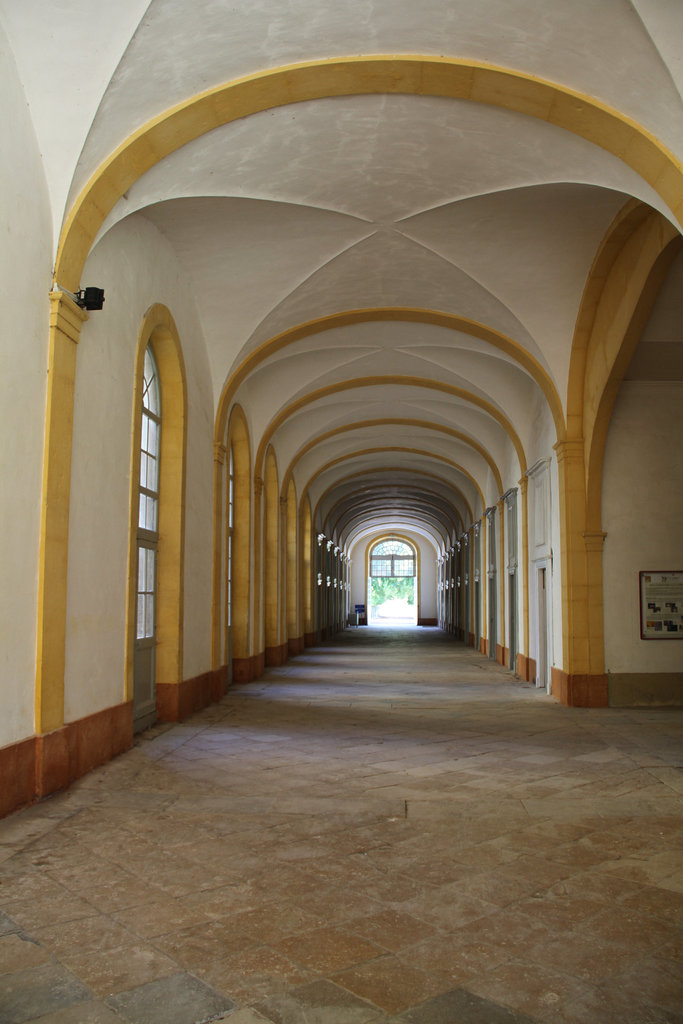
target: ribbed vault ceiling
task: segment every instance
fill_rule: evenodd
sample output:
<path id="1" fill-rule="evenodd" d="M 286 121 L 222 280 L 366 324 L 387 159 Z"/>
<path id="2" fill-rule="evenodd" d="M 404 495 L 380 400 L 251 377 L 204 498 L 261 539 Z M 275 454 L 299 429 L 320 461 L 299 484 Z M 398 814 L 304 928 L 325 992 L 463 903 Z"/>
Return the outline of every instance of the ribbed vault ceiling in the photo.
<path id="1" fill-rule="evenodd" d="M 291 476 L 300 495 L 308 493 L 321 525 L 346 544 L 370 524 L 405 524 L 445 545 L 546 451 L 565 412 L 573 332 L 588 272 L 611 221 L 631 197 L 671 214 L 662 199 L 629 165 L 600 146 L 541 119 L 491 104 L 421 95 L 360 94 L 281 104 L 210 130 L 165 156 L 134 182 L 104 220 L 97 239 L 104 240 L 119 222 L 143 218 L 171 246 L 196 301 L 212 374 L 215 415 L 225 402 L 240 402 L 247 415 L 253 452 L 262 460 L 268 443 L 276 450 L 280 481 Z M 297 1 L 126 0 L 96 7 L 101 37 L 93 44 L 87 3 L 65 2 L 47 33 L 42 0 L 2 1 L 2 16 L 32 108 L 52 197 L 55 228 L 99 165 L 146 122 L 212 86 L 282 65 L 359 54 L 416 53 L 492 63 L 551 81 L 619 109 L 680 154 L 683 144 L 679 57 L 671 39 L 683 37 L 683 6 L 646 0 L 484 0 L 380 0 L 343 4 Z M 55 129 L 54 110 L 66 112 Z"/>

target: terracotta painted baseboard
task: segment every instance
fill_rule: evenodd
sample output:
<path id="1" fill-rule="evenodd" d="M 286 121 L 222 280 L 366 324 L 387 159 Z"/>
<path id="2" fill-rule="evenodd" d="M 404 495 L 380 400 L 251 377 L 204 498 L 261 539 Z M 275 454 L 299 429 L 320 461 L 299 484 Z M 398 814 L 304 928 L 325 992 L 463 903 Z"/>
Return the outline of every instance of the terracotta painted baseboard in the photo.
<path id="1" fill-rule="evenodd" d="M 606 674 L 569 674 L 558 668 L 552 667 L 551 675 L 552 694 L 559 702 L 568 706 L 583 707 L 608 707 L 608 678 Z"/>
<path id="2" fill-rule="evenodd" d="M 517 655 L 517 674 L 524 680 L 528 682 L 536 682 L 536 664 L 535 660 L 519 653 Z"/>
<path id="3" fill-rule="evenodd" d="M 475 647 L 475 637 L 474 633 L 469 632 L 468 634 L 468 638 L 467 642 L 469 647 Z"/>
<path id="4" fill-rule="evenodd" d="M 242 658 L 232 658 L 232 676 L 233 682 L 248 682 L 252 680 L 251 669 L 252 658 L 248 657 Z"/>
<path id="5" fill-rule="evenodd" d="M 317 632 L 308 632 L 304 634 L 304 643 L 305 647 L 309 647 L 316 646 L 318 642 Z"/>
<path id="6" fill-rule="evenodd" d="M 435 618 L 419 618 L 417 624 L 418 626 L 423 627 L 434 627 L 438 626 L 438 620 Z"/>
<path id="7" fill-rule="evenodd" d="M 182 721 L 194 713 L 220 700 L 227 690 L 228 672 L 227 665 L 219 669 L 208 672 L 176 684 L 156 683 L 156 696 L 157 714 L 159 721 L 166 722 Z"/>
<path id="8" fill-rule="evenodd" d="M 297 655 L 303 653 L 305 644 L 304 643 L 304 637 L 301 636 L 296 638 L 290 638 L 287 644 L 288 652 L 288 656 L 292 657 Z"/>
<path id="9" fill-rule="evenodd" d="M 44 735 L 30 738 L 0 750 L 0 817 L 62 789 L 94 768 L 107 762 L 133 746 L 133 703 L 127 702 L 66 724 L 61 728 Z"/>
<path id="10" fill-rule="evenodd" d="M 0 749 L 0 778 L 3 782 L 0 786 L 0 818 L 16 810 L 31 803 L 36 799 L 35 738 L 31 738 Z"/>
<path id="11" fill-rule="evenodd" d="M 276 646 L 269 646 L 265 648 L 264 657 L 265 655 L 265 665 L 268 667 L 277 667 L 283 665 L 287 661 L 288 655 L 288 645 L 286 642 Z"/>
<path id="12" fill-rule="evenodd" d="M 265 657 L 263 652 L 260 654 L 242 658 L 233 658 L 232 663 L 232 678 L 234 682 L 250 682 L 260 678 L 264 671 L 265 667 Z"/>
<path id="13" fill-rule="evenodd" d="M 496 643 L 496 662 L 503 667 L 506 663 L 505 659 L 506 657 L 506 648 Z"/>
<path id="14" fill-rule="evenodd" d="M 479 644 L 479 652 L 484 655 L 488 657 L 488 639 L 484 637 L 480 637 Z"/>
<path id="15" fill-rule="evenodd" d="M 65 725 L 60 729 L 36 738 L 36 796 L 40 798 L 65 787 L 94 768 L 107 762 L 133 746 L 133 703 L 131 701 L 101 711 Z"/>

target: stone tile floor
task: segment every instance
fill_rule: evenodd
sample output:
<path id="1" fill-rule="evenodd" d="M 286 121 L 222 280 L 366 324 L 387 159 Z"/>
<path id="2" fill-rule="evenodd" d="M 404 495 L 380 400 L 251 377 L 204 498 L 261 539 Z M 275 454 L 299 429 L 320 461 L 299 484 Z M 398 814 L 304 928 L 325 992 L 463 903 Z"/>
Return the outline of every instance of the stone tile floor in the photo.
<path id="1" fill-rule="evenodd" d="M 210 1020 L 241 1024 L 675 1024 L 683 1023 L 681 800 L 681 710 L 570 710 L 435 629 L 348 631 L 249 684 L 234 687 L 222 702 L 180 725 L 157 727 L 140 737 L 134 749 L 54 797 L 0 822 L 0 1024 L 194 1024 Z"/>

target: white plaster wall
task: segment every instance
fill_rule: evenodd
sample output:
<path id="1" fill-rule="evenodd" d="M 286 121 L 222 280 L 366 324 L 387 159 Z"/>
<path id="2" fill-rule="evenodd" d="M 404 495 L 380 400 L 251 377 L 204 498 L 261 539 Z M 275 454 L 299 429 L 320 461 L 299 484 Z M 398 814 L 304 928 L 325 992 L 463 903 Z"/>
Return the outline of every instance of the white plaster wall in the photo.
<path id="1" fill-rule="evenodd" d="M 552 413 L 544 395 L 539 391 L 534 391 L 534 400 L 530 403 L 527 413 L 529 420 L 529 439 L 526 445 L 526 455 L 528 466 L 532 467 L 541 459 L 553 457 L 553 445 L 558 441 Z"/>
<path id="2" fill-rule="evenodd" d="M 410 535 L 420 550 L 420 582 L 421 586 L 420 599 L 420 617 L 426 619 L 438 617 L 437 604 L 437 552 L 428 541 L 416 535 Z"/>
<path id="3" fill-rule="evenodd" d="M 2 440 L 0 444 L 0 564 L 3 572 L 0 593 L 0 748 L 31 735 L 34 730 L 34 707 L 37 591 L 48 341 L 52 235 L 47 187 L 36 139 L 12 55 L 0 29 L 0 91 L 3 113 L 3 143 L 0 147 L 0 194 L 2 198 L 2 243 L 0 250 L 0 408 L 2 416 Z"/>
<path id="4" fill-rule="evenodd" d="M 437 551 L 428 540 L 420 535 L 409 531 L 396 529 L 397 533 L 411 541 L 418 548 L 420 561 L 420 618 L 437 618 L 437 582 L 436 565 Z M 364 536 L 349 550 L 352 561 L 351 572 L 350 609 L 352 614 L 355 604 L 367 605 L 366 582 L 366 552 L 368 545 L 374 542 L 368 536 Z M 378 531 L 378 538 L 384 531 Z"/>
<path id="5" fill-rule="evenodd" d="M 528 577 L 529 591 L 529 656 L 536 661 L 537 671 L 540 671 L 541 657 L 539 642 L 539 606 L 538 573 L 541 568 L 546 570 L 546 613 L 547 683 L 550 684 L 550 667 L 561 664 L 561 610 L 559 519 L 557 464 L 555 459 L 545 458 L 533 466 L 528 478 L 528 517 L 529 563 Z"/>
<path id="6" fill-rule="evenodd" d="M 683 457 L 680 452 L 683 433 L 683 382 L 626 382 L 622 386 L 615 405 L 606 445 L 603 479 L 603 528 L 606 532 L 603 563 L 605 653 L 606 671 L 618 673 L 680 672 L 683 667 L 683 642 L 676 640 L 641 640 L 639 624 L 639 570 L 683 570 L 683 545 L 681 539 L 681 511 L 683 507 Z"/>
<path id="7" fill-rule="evenodd" d="M 505 452 L 506 458 L 499 466 L 503 487 L 503 493 L 505 493 L 510 489 L 517 488 L 521 475 L 520 463 L 512 443 L 508 443 Z"/>
<path id="8" fill-rule="evenodd" d="M 7 28 L 31 110 L 47 174 L 52 201 L 55 233 L 59 232 L 66 198 L 74 171 L 102 96 L 148 4 L 148 0 L 119 0 L 114 4 L 102 3 L 97 0 L 63 0 L 57 5 L 40 0 L 0 0 L 0 16 Z"/>
<path id="9" fill-rule="evenodd" d="M 213 398 L 208 363 L 196 307 L 170 245 L 146 219 L 136 215 L 122 223 L 99 243 L 86 264 L 82 282 L 106 289 L 104 310 L 91 313 L 79 343 L 75 400 L 68 581 L 65 715 L 67 722 L 121 702 L 124 692 L 125 623 L 130 505 L 130 476 L 135 356 L 139 330 L 146 311 L 156 302 L 169 307 L 180 336 L 187 377 L 188 427 L 186 486 L 184 627 L 184 679 L 210 669 L 213 456 Z"/>

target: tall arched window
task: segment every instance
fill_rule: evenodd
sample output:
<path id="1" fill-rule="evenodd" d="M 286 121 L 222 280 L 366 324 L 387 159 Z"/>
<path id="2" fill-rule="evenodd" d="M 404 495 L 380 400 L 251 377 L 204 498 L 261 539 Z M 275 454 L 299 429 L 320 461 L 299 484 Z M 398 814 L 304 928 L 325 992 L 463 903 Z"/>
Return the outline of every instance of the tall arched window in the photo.
<path id="1" fill-rule="evenodd" d="M 248 430 L 243 412 L 238 405 L 231 412 L 227 432 L 224 490 L 224 516 L 220 523 L 221 599 L 216 602 L 215 609 L 222 617 L 216 621 L 218 641 L 215 664 L 228 666 L 228 678 L 243 681 L 250 678 L 252 649 L 251 626 L 251 462 Z"/>
<path id="2" fill-rule="evenodd" d="M 161 437 L 161 397 L 157 365 L 149 343 L 145 352 L 143 373 L 137 547 L 136 623 L 134 666 L 134 713 L 137 728 L 143 728 L 156 718 L 155 682 L 155 660 L 157 613 L 157 588 L 159 533 L 159 492 Z"/>
<path id="3" fill-rule="evenodd" d="M 126 619 L 126 653 L 125 690 L 127 700 L 133 700 L 135 730 L 140 731 L 158 719 L 174 722 L 180 713 L 179 694 L 183 671 L 183 624 L 186 444 L 187 440 L 185 368 L 179 336 L 169 309 L 157 303 L 148 310 L 140 327 L 135 362 L 132 438 L 130 533 L 128 560 L 129 579 Z"/>
<path id="4" fill-rule="evenodd" d="M 229 638 L 230 629 L 232 622 L 232 592 L 233 548 L 234 515 L 235 468 L 232 442 L 229 447 L 227 488 L 227 518 L 226 559 L 226 632 Z M 227 651 L 226 664 L 230 663 L 231 652 Z"/>

